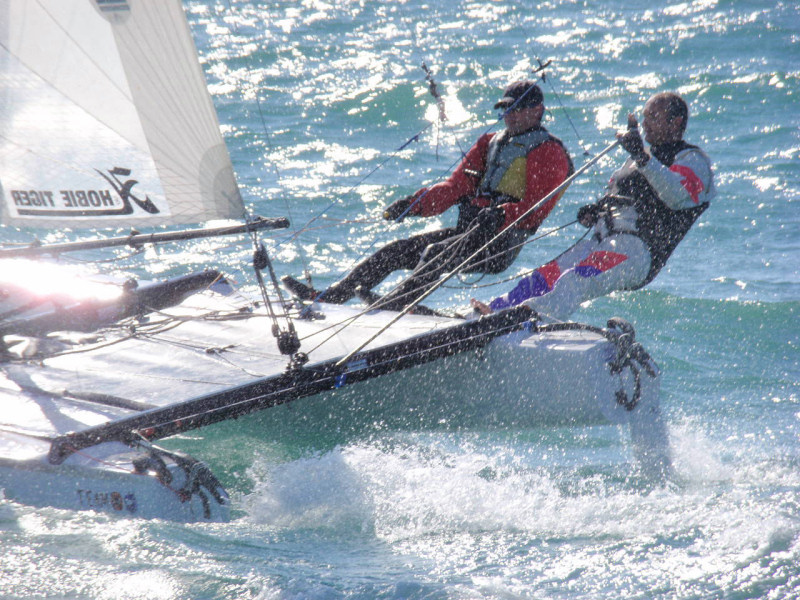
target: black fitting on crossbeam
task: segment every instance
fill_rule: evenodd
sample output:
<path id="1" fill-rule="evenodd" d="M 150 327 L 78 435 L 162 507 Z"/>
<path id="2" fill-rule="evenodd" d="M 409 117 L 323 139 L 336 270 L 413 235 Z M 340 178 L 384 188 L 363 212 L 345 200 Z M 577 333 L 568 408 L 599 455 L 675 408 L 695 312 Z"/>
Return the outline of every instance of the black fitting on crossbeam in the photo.
<path id="1" fill-rule="evenodd" d="M 260 271 L 266 268 L 269 264 L 269 260 L 267 252 L 265 247 L 263 243 L 260 243 L 258 247 L 254 252 L 253 259 L 253 264 L 254 268 Z"/>

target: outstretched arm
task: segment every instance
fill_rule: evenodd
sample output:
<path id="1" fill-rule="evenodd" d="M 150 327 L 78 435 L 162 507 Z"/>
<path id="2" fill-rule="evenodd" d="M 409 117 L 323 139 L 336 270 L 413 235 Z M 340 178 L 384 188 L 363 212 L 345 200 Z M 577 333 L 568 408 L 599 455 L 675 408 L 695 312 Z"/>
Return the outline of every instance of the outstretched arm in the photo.
<path id="1" fill-rule="evenodd" d="M 419 201 L 410 209 L 412 214 L 428 217 L 440 214 L 458 202 L 465 196 L 474 197 L 485 168 L 485 159 L 489 142 L 493 134 L 485 134 L 479 138 L 475 145 L 471 148 L 447 180 L 419 191 L 414 197 Z"/>

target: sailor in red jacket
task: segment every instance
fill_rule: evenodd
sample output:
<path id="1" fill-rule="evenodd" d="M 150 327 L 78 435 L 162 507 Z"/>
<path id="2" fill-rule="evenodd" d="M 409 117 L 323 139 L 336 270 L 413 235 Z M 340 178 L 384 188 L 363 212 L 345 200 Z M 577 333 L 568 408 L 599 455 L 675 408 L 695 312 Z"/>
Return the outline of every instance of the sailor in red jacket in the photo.
<path id="1" fill-rule="evenodd" d="M 456 226 L 417 235 L 390 243 L 359 264 L 342 280 L 320 293 L 289 277 L 284 277 L 283 282 L 294 295 L 302 299 L 314 299 L 341 304 L 354 296 L 357 289 L 370 290 L 397 269 L 413 269 L 415 273 L 381 301 L 382 308 L 398 310 L 418 297 L 443 274 L 457 266 L 490 240 L 495 240 L 466 267 L 465 272 L 497 273 L 507 269 L 519 253 L 524 240 L 536 230 L 558 201 L 560 194 L 554 197 L 519 223 L 515 221 L 567 178 L 573 171 L 572 162 L 563 144 L 540 125 L 544 110 L 542 91 L 533 81 L 520 81 L 509 86 L 494 108 L 504 110 L 505 130 L 482 135 L 447 180 L 390 204 L 383 215 L 388 220 L 402 220 L 406 215 L 424 217 L 437 216 L 456 204 L 460 208 Z"/>

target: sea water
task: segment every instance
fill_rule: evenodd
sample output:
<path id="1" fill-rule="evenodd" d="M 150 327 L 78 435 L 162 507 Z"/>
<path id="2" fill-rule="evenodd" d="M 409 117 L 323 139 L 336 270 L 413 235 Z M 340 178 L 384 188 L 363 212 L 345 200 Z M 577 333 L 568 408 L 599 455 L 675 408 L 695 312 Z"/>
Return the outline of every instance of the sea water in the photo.
<path id="1" fill-rule="evenodd" d="M 783 599 L 800 597 L 800 107 L 800 10 L 794 1 L 702 0 L 654 3 L 637 0 L 450 1 L 276 0 L 270 2 L 187 0 L 185 6 L 244 197 L 253 213 L 292 218 L 292 230 L 265 236 L 278 275 L 311 273 L 315 285 L 322 288 L 386 241 L 452 223 L 453 216 L 388 224 L 379 217 L 386 204 L 444 177 L 479 134 L 499 127 L 493 105 L 506 85 L 545 63 L 546 126 L 566 143 L 579 166 L 599 152 L 656 91 L 676 90 L 691 104 L 687 140 L 704 148 L 714 161 L 718 195 L 654 282 L 641 291 L 614 294 L 582 306 L 572 318 L 601 326 L 613 315 L 628 319 L 663 371 L 662 396 L 677 477 L 667 486 L 651 486 L 637 477 L 626 429 L 602 424 L 493 429 L 447 421 L 441 428 L 383 427 L 379 421 L 343 419 L 350 426 L 331 431 L 321 417 L 297 401 L 284 421 L 270 414 L 201 431 L 168 442 L 207 461 L 232 493 L 235 520 L 228 524 L 186 525 L 26 507 L 0 500 L 0 598 L 512 599 L 529 598 Z M 471 296 L 487 300 L 514 285 L 503 280 L 548 261 L 583 233 L 574 223 L 529 244 L 506 274 L 452 281 L 428 301 L 442 310 L 463 310 Z M 202 240 L 148 254 L 144 275 L 204 266 L 219 266 L 243 287 L 252 287 L 246 244 Z M 597 197 L 623 154 L 619 149 L 574 182 L 539 233 L 572 223 L 578 206 Z M 422 63 L 430 67 L 444 103 L 445 122 L 428 90 Z M 79 234 L 58 231 L 50 239 L 73 239 Z M 16 242 L 27 233 L 4 230 Z M 541 377 L 532 364 L 529 385 Z"/>

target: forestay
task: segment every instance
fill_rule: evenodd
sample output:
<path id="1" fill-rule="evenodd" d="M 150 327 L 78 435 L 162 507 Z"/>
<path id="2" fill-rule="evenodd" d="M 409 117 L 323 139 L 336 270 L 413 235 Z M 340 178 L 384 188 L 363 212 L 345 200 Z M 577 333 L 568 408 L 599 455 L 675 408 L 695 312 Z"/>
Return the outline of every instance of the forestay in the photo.
<path id="1" fill-rule="evenodd" d="M 131 227 L 198 222 L 216 218 L 242 218 L 244 209 L 180 0 L 0 0 L 0 216 L 4 222 L 18 226 L 51 227 Z"/>

